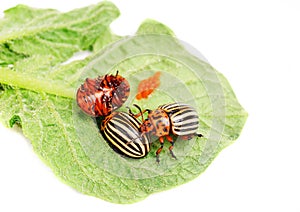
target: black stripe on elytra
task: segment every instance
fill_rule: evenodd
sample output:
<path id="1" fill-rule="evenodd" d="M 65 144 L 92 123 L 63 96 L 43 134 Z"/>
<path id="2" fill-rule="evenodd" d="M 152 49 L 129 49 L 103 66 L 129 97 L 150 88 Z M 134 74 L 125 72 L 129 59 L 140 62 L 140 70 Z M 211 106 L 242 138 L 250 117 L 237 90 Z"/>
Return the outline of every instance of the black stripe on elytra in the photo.
<path id="1" fill-rule="evenodd" d="M 176 132 L 184 132 L 195 131 L 199 128 L 198 127 L 184 128 L 186 129 L 182 128 L 179 128 L 181 127 L 177 128 L 175 127 L 173 130 Z"/>
<path id="2" fill-rule="evenodd" d="M 194 119 L 198 119 L 198 116 L 194 115 L 191 115 L 189 116 L 175 120 L 174 121 L 174 117 L 175 117 L 177 116 L 171 117 L 172 122 L 174 123 L 178 123 L 182 122 L 183 123 L 187 121 L 187 120 Z"/>
<path id="3" fill-rule="evenodd" d="M 111 123 L 112 126 L 113 124 L 113 128 L 119 131 L 122 135 L 124 137 L 128 138 L 129 141 L 133 139 L 133 135 L 132 137 L 131 132 L 133 134 L 137 137 L 140 137 L 138 133 L 139 133 L 136 128 L 133 128 L 132 125 L 128 124 L 125 123 L 127 122 L 121 122 L 123 121 L 119 120 L 115 119 L 117 120 L 113 120 L 118 123 L 114 124 Z M 130 131 L 131 133 L 129 133 Z M 127 144 L 127 141 L 126 142 Z"/>
<path id="4" fill-rule="evenodd" d="M 140 123 L 134 118 L 129 115 L 124 113 L 121 113 L 117 116 L 119 117 L 115 117 L 118 119 L 118 122 L 122 122 L 125 125 L 127 125 L 133 128 L 137 131 L 139 131 Z"/>
<path id="5" fill-rule="evenodd" d="M 186 127 L 197 126 L 198 127 L 199 122 L 197 121 L 193 122 L 187 123 L 182 122 L 181 126 L 180 124 L 176 125 L 173 126 L 179 128 L 180 127 L 185 128 Z"/>
<path id="6" fill-rule="evenodd" d="M 115 141 L 113 142 L 119 143 L 117 144 L 121 145 L 120 143 L 113 138 L 112 138 L 110 134 L 107 130 L 106 128 L 103 132 L 102 130 L 101 133 L 102 135 L 105 140 L 114 151 L 122 155 L 129 156 L 127 155 L 123 152 L 109 140 L 113 139 Z M 107 137 L 106 133 L 110 135 L 110 138 Z"/>
<path id="7" fill-rule="evenodd" d="M 166 111 L 169 116 L 176 115 L 176 116 L 179 115 L 191 112 L 196 113 L 194 109 L 185 107 L 181 107 L 183 108 L 178 108 L 173 110 L 167 111 Z"/>
<path id="8" fill-rule="evenodd" d="M 107 141 L 112 140 L 120 146 L 125 152 L 129 152 L 134 155 L 139 156 L 141 155 L 142 151 L 140 146 L 138 145 L 137 145 L 139 149 L 140 150 L 136 150 L 132 145 L 128 144 L 129 149 L 123 148 L 123 145 L 117 140 L 113 137 L 119 138 L 118 139 L 125 144 L 127 143 L 127 139 L 126 141 L 121 134 L 115 133 L 113 132 L 115 132 L 113 128 L 109 126 L 107 126 L 106 133 L 109 134 L 110 138 L 107 139 Z M 119 153 L 126 155 L 125 153 L 121 151 L 118 147 L 114 146 L 113 143 L 109 142 L 111 144 L 109 145 L 114 147 L 113 149 Z M 132 149 L 138 152 L 139 154 L 132 152 L 134 151 L 129 151 Z"/>
<path id="9" fill-rule="evenodd" d="M 174 104 L 169 104 L 161 106 L 160 108 L 164 110 L 168 113 L 171 113 L 178 112 L 178 111 L 190 108 L 191 107 L 185 104 L 172 103 Z"/>
<path id="10" fill-rule="evenodd" d="M 127 141 L 122 143 L 133 142 L 135 146 L 136 145 L 138 149 L 135 148 L 132 144 L 128 144 L 128 146 L 136 151 L 141 152 L 142 154 L 143 150 L 141 146 L 145 143 L 143 136 L 142 138 L 141 135 L 137 128 L 134 126 L 133 126 L 124 120 L 122 119 L 116 119 L 115 122 L 118 122 L 112 126 L 122 134 L 121 136 L 124 138 L 122 139 L 123 141 L 125 136 L 128 140 L 125 140 Z M 120 134 L 116 133 L 114 134 L 118 134 L 118 135 Z M 143 144 L 140 144 L 141 143 Z"/>

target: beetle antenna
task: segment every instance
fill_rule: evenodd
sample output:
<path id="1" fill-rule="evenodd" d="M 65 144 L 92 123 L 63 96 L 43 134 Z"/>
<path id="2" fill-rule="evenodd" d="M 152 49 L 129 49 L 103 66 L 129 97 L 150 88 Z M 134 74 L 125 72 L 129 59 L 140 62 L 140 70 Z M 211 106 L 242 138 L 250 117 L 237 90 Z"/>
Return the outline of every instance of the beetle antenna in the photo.
<path id="1" fill-rule="evenodd" d="M 128 112 L 131 116 L 135 116 L 134 115 L 131 110 L 129 106 L 126 106 L 127 110 L 128 108 Z"/>
<path id="2" fill-rule="evenodd" d="M 153 111 L 149 109 L 145 109 L 145 112 L 149 113 L 148 114 L 152 112 Z"/>
<path id="3" fill-rule="evenodd" d="M 143 112 L 140 107 L 136 104 L 133 104 L 139 111 L 142 117 L 142 122 L 144 122 Z"/>
<path id="4" fill-rule="evenodd" d="M 117 77 L 119 72 L 117 69 L 115 77 Z"/>

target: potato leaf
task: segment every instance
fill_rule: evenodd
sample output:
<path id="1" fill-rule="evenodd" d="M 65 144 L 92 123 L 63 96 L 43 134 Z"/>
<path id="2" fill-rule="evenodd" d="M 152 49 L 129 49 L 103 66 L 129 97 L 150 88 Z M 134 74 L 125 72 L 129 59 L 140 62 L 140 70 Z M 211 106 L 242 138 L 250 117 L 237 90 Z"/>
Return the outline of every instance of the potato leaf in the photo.
<path id="1" fill-rule="evenodd" d="M 62 181 L 85 194 L 92 195 L 114 203 L 132 203 L 146 198 L 149 194 L 168 189 L 187 182 L 199 176 L 223 148 L 227 146 L 237 139 L 247 118 L 247 114 L 239 104 L 227 80 L 209 64 L 189 53 L 180 41 L 173 37 L 173 32 L 167 27 L 153 20 L 147 20 L 140 26 L 136 36 L 122 38 L 111 33 L 108 25 L 120 14 L 112 3 L 104 2 L 99 4 L 65 13 L 61 13 L 55 10 L 35 9 L 21 5 L 5 11 L 5 18 L 0 21 L 0 119 L 6 126 L 11 127 L 17 124 L 22 127 L 23 134 L 31 141 L 34 150 Z M 173 160 L 166 150 L 162 153 L 160 165 L 155 164 L 155 151 L 158 145 L 154 140 L 151 151 L 147 157 L 139 160 L 124 158 L 112 151 L 100 135 L 95 120 L 82 113 L 78 108 L 74 99 L 74 93 L 85 77 L 92 77 L 109 73 L 115 73 L 116 69 L 129 80 L 131 87 L 131 94 L 125 106 L 136 103 L 145 108 L 155 108 L 161 104 L 173 101 L 183 101 L 192 105 L 197 109 L 200 119 L 199 132 L 204 133 L 204 138 L 195 138 L 189 141 L 177 141 L 174 151 L 179 160 Z M 161 71 L 161 86 L 148 99 L 139 101 L 135 100 L 138 82 L 157 71 Z M 92 50 L 92 55 L 82 60 L 64 64 L 74 53 L 83 50 Z M 121 110 L 127 110 L 124 106 Z"/>

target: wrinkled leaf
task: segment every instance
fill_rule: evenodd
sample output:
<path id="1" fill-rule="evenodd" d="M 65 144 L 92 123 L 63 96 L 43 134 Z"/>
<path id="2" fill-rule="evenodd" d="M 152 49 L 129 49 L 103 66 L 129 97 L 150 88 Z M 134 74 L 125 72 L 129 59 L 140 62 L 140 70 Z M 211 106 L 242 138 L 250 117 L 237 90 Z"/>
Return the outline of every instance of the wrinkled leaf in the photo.
<path id="1" fill-rule="evenodd" d="M 189 181 L 200 175 L 222 149 L 232 143 L 239 135 L 245 122 L 247 114 L 240 105 L 226 79 L 206 62 L 190 54 L 182 45 L 180 41 L 171 36 L 173 32 L 162 24 L 152 20 L 145 21 L 138 29 L 137 36 L 122 38 L 110 32 L 109 23 L 120 14 L 113 4 L 106 2 L 65 13 L 60 13 L 54 10 L 31 9 L 25 6 L 18 6 L 5 12 L 5 18 L 0 23 L 0 84 L 0 119 L 7 126 L 20 125 L 24 134 L 32 143 L 34 150 L 61 180 L 83 193 L 95 196 L 114 203 L 129 203 L 141 200 L 152 193 L 168 189 Z M 124 106 L 136 103 L 145 108 L 155 108 L 159 105 L 173 101 L 183 101 L 192 105 L 197 109 L 200 119 L 200 131 L 206 138 L 195 138 L 189 141 L 177 141 L 174 151 L 179 160 L 173 160 L 166 150 L 162 152 L 160 165 L 155 164 L 155 152 L 158 147 L 158 142 L 153 143 L 151 152 L 146 158 L 139 160 L 124 158 L 113 152 L 100 135 L 95 121 L 81 112 L 78 108 L 74 99 L 74 93 L 85 77 L 92 77 L 109 73 L 115 73 L 116 69 L 129 80 L 131 87 L 130 97 Z M 136 101 L 135 97 L 139 81 L 152 75 L 157 71 L 161 71 L 161 86 L 146 100 Z M 86 59 L 66 64 L 60 64 L 69 59 L 76 51 L 90 50 L 94 53 Z M 120 109 L 126 111 L 125 106 Z"/>

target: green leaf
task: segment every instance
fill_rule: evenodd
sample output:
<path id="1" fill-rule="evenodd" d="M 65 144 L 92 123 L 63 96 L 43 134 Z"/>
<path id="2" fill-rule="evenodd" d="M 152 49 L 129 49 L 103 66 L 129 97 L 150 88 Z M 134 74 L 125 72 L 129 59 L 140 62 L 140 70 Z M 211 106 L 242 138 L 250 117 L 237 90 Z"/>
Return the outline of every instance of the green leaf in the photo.
<path id="1" fill-rule="evenodd" d="M 4 82 L 8 81 L 19 87 L 31 89 L 27 86 L 39 84 L 36 82 L 41 81 L 37 88 L 32 88 L 36 91 L 43 91 L 54 94 L 61 89 L 61 96 L 73 97 L 74 88 L 68 87 L 69 79 L 69 75 L 62 72 L 66 69 L 61 67 L 61 63 L 67 61 L 74 53 L 85 50 L 93 50 L 94 45 L 101 35 L 106 34 L 102 41 L 102 47 L 113 41 L 112 37 L 116 37 L 109 31 L 109 25 L 113 20 L 119 16 L 119 11 L 112 3 L 104 2 L 93 6 L 74 10 L 67 13 L 61 13 L 55 10 L 49 9 L 34 9 L 23 5 L 19 5 L 15 7 L 5 11 L 5 18 L 0 21 L 0 63 L 1 77 Z M 72 70 L 73 74 L 77 72 L 77 69 Z M 12 75 L 17 72 L 16 76 Z M 65 79 L 63 83 L 61 79 Z"/>
<path id="2" fill-rule="evenodd" d="M 146 19 L 140 26 L 137 31 L 136 34 L 140 35 L 145 34 L 157 34 L 166 35 L 175 36 L 173 31 L 165 25 L 161 23 L 151 19 Z"/>
<path id="3" fill-rule="evenodd" d="M 138 29 L 137 36 L 122 38 L 111 33 L 108 24 L 118 15 L 118 11 L 111 3 L 106 2 L 67 13 L 60 13 L 54 10 L 36 10 L 22 5 L 6 11 L 5 19 L 0 22 L 0 42 L 6 55 L 1 57 L 0 76 L 0 118 L 3 123 L 11 127 L 15 124 L 21 125 L 24 134 L 32 143 L 34 150 L 62 181 L 83 193 L 95 196 L 114 203 L 132 203 L 146 198 L 149 194 L 168 189 L 187 182 L 199 176 L 223 148 L 229 145 L 238 137 L 247 118 L 247 114 L 240 105 L 226 79 L 210 65 L 189 53 L 176 38 L 172 37 L 173 32 L 162 24 L 152 20 L 146 20 Z M 76 89 L 85 77 L 92 77 L 109 73 L 115 73 L 116 69 L 129 80 L 131 87 L 131 95 L 121 110 L 127 111 L 125 107 L 137 103 L 143 108 L 155 108 L 159 105 L 173 101 L 183 101 L 192 105 L 197 109 L 200 119 L 200 131 L 205 138 L 195 138 L 189 141 L 177 141 L 174 150 L 178 160 L 173 160 L 165 149 L 162 153 L 160 165 L 155 164 L 155 152 L 158 147 L 158 141 L 153 143 L 151 153 L 145 158 L 137 160 L 122 157 L 114 152 L 102 138 L 94 120 L 81 112 L 73 98 Z M 157 71 L 161 72 L 161 85 L 147 100 L 135 101 L 138 83 Z M 86 59 L 68 64 L 61 64 L 78 51 L 87 49 L 94 50 L 92 55 Z M 47 37 L 48 53 L 38 39 Z M 13 29 L 25 24 L 29 27 L 22 28 L 22 32 Z M 23 48 L 24 44 L 36 50 Z M 58 46 L 66 46 L 66 48 L 55 48 Z M 42 45 L 41 50 L 35 45 Z M 32 23 L 26 21 L 30 19 Z"/>

